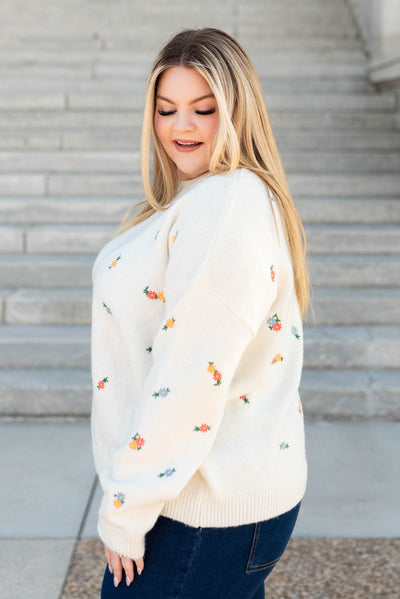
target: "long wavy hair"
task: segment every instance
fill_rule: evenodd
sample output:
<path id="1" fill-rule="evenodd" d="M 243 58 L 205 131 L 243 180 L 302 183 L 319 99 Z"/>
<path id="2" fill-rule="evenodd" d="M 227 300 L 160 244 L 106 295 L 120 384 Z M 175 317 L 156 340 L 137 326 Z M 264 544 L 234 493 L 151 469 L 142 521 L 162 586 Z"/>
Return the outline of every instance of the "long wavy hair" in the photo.
<path id="1" fill-rule="evenodd" d="M 212 143 L 209 169 L 212 174 L 228 174 L 241 167 L 248 169 L 257 174 L 271 190 L 277 202 L 291 257 L 297 298 L 302 316 L 306 314 L 309 298 L 309 279 L 306 261 L 306 241 L 304 229 L 291 195 L 270 123 L 259 78 L 249 56 L 238 42 L 224 31 L 214 28 L 184 30 L 175 35 L 161 50 L 155 60 L 147 81 L 141 143 L 141 170 L 146 199 L 132 206 L 125 215 L 117 232 L 116 236 L 148 218 L 156 212 L 166 209 L 178 190 L 178 178 L 176 165 L 168 156 L 157 136 L 154 125 L 154 117 L 158 82 L 163 72 L 172 66 L 183 66 L 197 71 L 208 83 L 216 99 L 219 113 L 219 123 Z M 153 174 L 150 182 L 151 144 L 153 140 Z"/>

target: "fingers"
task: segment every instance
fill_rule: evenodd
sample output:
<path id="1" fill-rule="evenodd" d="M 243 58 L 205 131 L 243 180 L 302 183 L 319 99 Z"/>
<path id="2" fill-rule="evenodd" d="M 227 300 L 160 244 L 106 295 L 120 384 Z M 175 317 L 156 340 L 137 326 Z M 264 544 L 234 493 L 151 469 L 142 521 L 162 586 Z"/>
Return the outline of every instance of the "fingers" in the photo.
<path id="1" fill-rule="evenodd" d="M 134 579 L 134 575 L 133 560 L 129 558 L 123 556 L 121 559 L 123 569 L 125 570 L 126 584 L 128 587 Z"/>
<path id="2" fill-rule="evenodd" d="M 138 574 L 140 575 L 142 572 L 144 568 L 144 557 L 143 557 L 136 559 L 135 562 Z"/>
<path id="3" fill-rule="evenodd" d="M 123 570 L 125 571 L 125 576 L 127 587 L 131 584 L 134 579 L 134 572 L 133 561 L 135 561 L 138 574 L 140 575 L 144 568 L 144 558 L 142 557 L 135 560 L 122 556 L 117 553 L 112 551 L 104 544 L 105 553 L 109 569 L 114 578 L 114 586 L 117 587 L 122 580 Z"/>

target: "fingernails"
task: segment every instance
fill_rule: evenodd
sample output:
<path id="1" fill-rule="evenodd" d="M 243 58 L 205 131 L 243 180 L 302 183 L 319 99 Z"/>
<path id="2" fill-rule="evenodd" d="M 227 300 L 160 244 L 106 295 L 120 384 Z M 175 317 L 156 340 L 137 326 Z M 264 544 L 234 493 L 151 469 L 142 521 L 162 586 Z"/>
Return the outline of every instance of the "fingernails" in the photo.
<path id="1" fill-rule="evenodd" d="M 114 576 L 114 586 L 117 587 L 119 583 L 117 578 L 118 577 Z"/>
<path id="2" fill-rule="evenodd" d="M 142 568 L 139 567 L 138 569 L 137 567 L 137 571 L 140 576 L 143 570 L 142 569 Z"/>
<path id="3" fill-rule="evenodd" d="M 111 574 L 113 573 L 112 569 L 110 564 L 109 563 L 108 567 Z"/>
<path id="4" fill-rule="evenodd" d="M 126 584 L 128 587 L 131 583 L 131 579 L 130 581 L 129 577 L 126 577 Z"/>

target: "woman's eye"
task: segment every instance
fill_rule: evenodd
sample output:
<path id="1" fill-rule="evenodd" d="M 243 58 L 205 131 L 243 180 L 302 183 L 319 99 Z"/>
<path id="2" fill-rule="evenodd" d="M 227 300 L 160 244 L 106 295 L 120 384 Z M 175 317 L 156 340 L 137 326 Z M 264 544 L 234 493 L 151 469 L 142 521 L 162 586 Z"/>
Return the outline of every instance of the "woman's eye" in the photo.
<path id="1" fill-rule="evenodd" d="M 214 113 L 215 112 L 215 108 L 210 109 L 205 111 L 196 111 L 197 114 L 204 115 L 209 115 Z"/>
<path id="2" fill-rule="evenodd" d="M 162 116 L 166 116 L 170 115 L 174 113 L 174 111 L 164 111 L 160 109 L 158 109 L 158 113 Z"/>

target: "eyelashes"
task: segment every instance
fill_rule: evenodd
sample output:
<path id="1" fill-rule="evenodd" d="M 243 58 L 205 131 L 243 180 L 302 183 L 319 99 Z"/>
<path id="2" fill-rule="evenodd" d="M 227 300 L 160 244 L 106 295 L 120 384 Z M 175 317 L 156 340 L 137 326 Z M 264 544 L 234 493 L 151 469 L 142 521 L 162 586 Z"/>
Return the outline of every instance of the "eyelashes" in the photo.
<path id="1" fill-rule="evenodd" d="M 215 108 L 212 109 L 204 111 L 196 111 L 195 110 L 196 114 L 203 115 L 209 115 L 215 113 Z M 175 111 L 163 111 L 159 109 L 157 111 L 160 116 L 168 116 L 174 114 Z"/>

